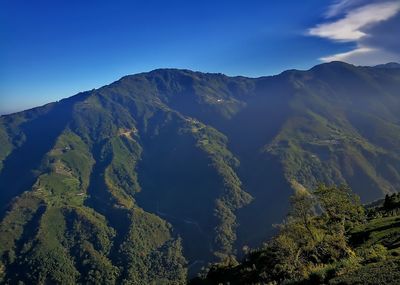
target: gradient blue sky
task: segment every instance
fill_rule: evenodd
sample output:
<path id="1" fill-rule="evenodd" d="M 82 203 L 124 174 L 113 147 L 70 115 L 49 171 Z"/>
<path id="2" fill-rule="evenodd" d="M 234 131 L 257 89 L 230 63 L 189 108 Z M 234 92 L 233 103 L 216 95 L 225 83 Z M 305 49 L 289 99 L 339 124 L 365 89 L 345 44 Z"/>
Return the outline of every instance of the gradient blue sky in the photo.
<path id="1" fill-rule="evenodd" d="M 220 72 L 230 75 L 258 76 L 276 74 L 286 69 L 306 69 L 323 61 L 339 59 L 357 64 L 370 64 L 372 59 L 382 62 L 399 60 L 400 49 L 393 38 L 400 8 L 399 1 L 329 0 L 279 0 L 274 1 L 262 0 L 225 1 L 211 0 L 178 0 L 84 1 L 42 1 L 0 0 L 0 114 L 12 112 L 39 105 L 73 95 L 77 92 L 99 87 L 112 82 L 125 75 L 166 67 L 183 68 L 211 72 Z M 383 22 L 385 31 L 392 29 L 385 38 L 391 45 L 388 49 L 375 46 L 373 34 L 382 34 Z M 358 26 L 352 26 L 353 18 L 363 22 Z"/>

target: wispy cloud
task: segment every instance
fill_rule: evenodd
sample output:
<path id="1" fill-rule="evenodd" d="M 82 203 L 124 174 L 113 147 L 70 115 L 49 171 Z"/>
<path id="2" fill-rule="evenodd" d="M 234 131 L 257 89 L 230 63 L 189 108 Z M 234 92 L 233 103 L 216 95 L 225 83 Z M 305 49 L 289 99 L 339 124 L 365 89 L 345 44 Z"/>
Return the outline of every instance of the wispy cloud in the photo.
<path id="1" fill-rule="evenodd" d="M 393 36 L 397 41 L 398 33 L 398 27 L 394 29 L 389 25 L 396 25 L 400 20 L 400 1 L 389 1 L 373 3 L 360 0 L 341 0 L 335 2 L 329 7 L 325 16 L 328 18 L 337 17 L 337 19 L 321 23 L 308 30 L 309 35 L 328 39 L 337 42 L 355 42 L 356 48 L 347 52 L 323 57 L 319 60 L 326 61 L 340 60 L 358 64 L 375 64 L 379 59 L 378 63 L 385 61 L 400 60 L 400 45 L 393 44 Z M 390 49 L 387 48 L 386 43 L 390 43 Z M 382 32 L 386 34 L 385 38 L 381 36 Z M 380 41 L 373 40 L 379 36 Z M 396 21 L 387 21 L 393 19 Z M 391 34 L 387 32 L 392 30 Z"/>
<path id="2" fill-rule="evenodd" d="M 376 50 L 371 48 L 358 48 L 351 51 L 343 53 L 336 54 L 332 56 L 322 57 L 321 60 L 325 62 L 336 61 L 340 61 L 344 60 L 349 57 L 353 57 L 360 56 L 373 52 L 376 52 Z"/>
<path id="3" fill-rule="evenodd" d="M 309 35 L 317 36 L 339 41 L 355 41 L 367 35 L 362 29 L 366 27 L 386 20 L 394 16 L 400 9 L 400 2 L 391 2 L 375 4 L 371 4 L 357 8 L 347 13 L 344 18 L 332 22 L 320 24 L 309 30 Z"/>
<path id="4" fill-rule="evenodd" d="M 326 19 L 327 18 L 331 18 L 339 15 L 358 4 L 363 2 L 364 1 L 365 3 L 365 0 L 336 0 L 333 4 L 329 6 L 325 14 Z"/>

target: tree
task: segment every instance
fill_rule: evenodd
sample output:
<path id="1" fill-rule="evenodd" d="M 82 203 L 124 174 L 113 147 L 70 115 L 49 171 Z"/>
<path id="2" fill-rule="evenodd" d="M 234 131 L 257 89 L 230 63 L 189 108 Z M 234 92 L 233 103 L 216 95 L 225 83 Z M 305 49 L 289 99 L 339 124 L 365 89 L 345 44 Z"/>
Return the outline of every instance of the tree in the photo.
<path id="1" fill-rule="evenodd" d="M 324 218 L 328 229 L 332 232 L 343 234 L 352 228 L 357 224 L 362 223 L 365 219 L 365 214 L 364 207 L 361 205 L 359 196 L 352 193 L 350 188 L 344 185 L 338 186 L 328 186 L 320 184 L 313 193 L 317 200 L 322 213 L 322 218 Z"/>
<path id="2" fill-rule="evenodd" d="M 309 235 L 311 239 L 315 241 L 316 237 L 315 236 L 314 227 L 313 223 L 315 218 L 315 211 L 316 201 L 314 197 L 303 187 L 301 185 L 297 185 L 295 189 L 295 193 L 290 199 L 290 204 L 291 206 L 289 212 L 288 218 L 296 222 L 301 224 L 305 228 Z"/>
<path id="3" fill-rule="evenodd" d="M 399 207 L 400 205 L 400 195 L 395 193 L 394 193 L 390 195 L 386 194 L 385 197 L 385 199 L 383 204 L 383 208 L 386 210 L 392 210 Z"/>
<path id="4" fill-rule="evenodd" d="M 296 191 L 290 200 L 290 208 L 288 216 L 284 223 L 279 226 L 280 231 L 277 237 L 273 239 L 272 247 L 277 247 L 273 252 L 285 252 L 286 259 L 280 260 L 274 260 L 279 264 L 283 264 L 282 268 L 287 272 L 303 272 L 303 276 L 307 274 L 307 270 L 319 264 L 331 263 L 354 254 L 347 242 L 346 232 L 356 224 L 364 220 L 364 209 L 361 205 L 358 196 L 352 194 L 349 188 L 345 186 L 331 186 L 319 185 L 314 191 L 310 193 L 298 183 L 292 183 Z M 279 256 L 275 254 L 275 258 Z"/>
<path id="5" fill-rule="evenodd" d="M 275 280 L 292 279 L 300 279 L 306 276 L 310 266 L 317 261 L 315 249 L 321 238 L 322 234 L 318 226 L 317 215 L 315 209 L 317 202 L 314 196 L 298 183 L 293 182 L 294 194 L 290 199 L 290 207 L 288 215 L 285 221 L 279 225 L 279 234 L 269 242 L 265 249 L 269 262 L 270 274 Z"/>

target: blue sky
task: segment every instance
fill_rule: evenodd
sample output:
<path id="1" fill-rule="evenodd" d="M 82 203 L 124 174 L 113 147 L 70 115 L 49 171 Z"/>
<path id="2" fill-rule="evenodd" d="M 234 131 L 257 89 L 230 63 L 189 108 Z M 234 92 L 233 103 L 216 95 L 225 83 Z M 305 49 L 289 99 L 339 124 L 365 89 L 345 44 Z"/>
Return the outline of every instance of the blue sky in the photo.
<path id="1" fill-rule="evenodd" d="M 96 88 L 112 82 L 125 75 L 166 67 L 184 68 L 209 72 L 220 72 L 230 75 L 260 76 L 276 74 L 286 69 L 306 69 L 323 61 L 341 60 L 356 64 L 367 65 L 379 62 L 398 61 L 400 52 L 398 35 L 400 0 L 367 1 L 363 0 L 279 0 L 274 1 L 262 0 L 225 1 L 211 0 L 181 0 L 81 1 L 42 1 L 0 0 L 0 114 L 12 112 L 58 100 L 88 89 Z"/>

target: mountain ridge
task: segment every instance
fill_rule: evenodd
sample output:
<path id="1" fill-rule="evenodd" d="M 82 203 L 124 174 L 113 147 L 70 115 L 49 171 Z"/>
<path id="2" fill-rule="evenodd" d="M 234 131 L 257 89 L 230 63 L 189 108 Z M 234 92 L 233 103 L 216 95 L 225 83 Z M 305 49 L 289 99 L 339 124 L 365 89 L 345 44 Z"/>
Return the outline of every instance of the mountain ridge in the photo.
<path id="1" fill-rule="evenodd" d="M 33 109 L 0 117 L 0 206 L 2 210 L 0 254 L 5 270 L 4 280 L 39 281 L 68 279 L 72 282 L 97 282 L 122 283 L 131 281 L 176 284 L 184 282 L 187 268 L 192 275 L 209 262 L 231 259 L 239 255 L 241 246 L 259 244 L 274 232 L 271 224 L 280 222 L 285 214 L 294 181 L 310 188 L 320 182 L 331 184 L 347 183 L 367 202 L 397 191 L 400 185 L 400 118 L 397 111 L 400 107 L 400 69 L 359 67 L 344 63 L 334 62 L 319 65 L 306 71 L 290 70 L 277 75 L 255 78 L 238 77 L 173 69 L 160 69 L 145 73 L 125 76 L 111 84 Z M 40 265 L 39 259 L 47 255 L 49 263 Z M 61 267 L 68 268 L 65 272 L 48 270 Z M 17 271 L 18 266 L 28 269 L 25 273 Z M 95 237 L 91 232 L 98 232 L 100 239 Z"/>
<path id="2" fill-rule="evenodd" d="M 125 78 L 129 78 L 133 76 L 138 76 L 156 72 L 163 71 L 174 71 L 178 72 L 181 71 L 185 71 L 193 73 L 205 74 L 214 75 L 220 75 L 231 78 L 259 79 L 262 78 L 275 77 L 287 72 L 297 72 L 308 71 L 318 66 L 322 66 L 326 64 L 333 64 L 337 63 L 359 67 L 387 68 L 392 68 L 396 65 L 400 64 L 396 62 L 391 62 L 383 64 L 372 66 L 358 66 L 348 63 L 340 61 L 331 61 L 333 62 L 323 63 L 319 64 L 306 70 L 296 69 L 291 69 L 285 70 L 277 74 L 269 75 L 263 75 L 254 77 L 241 75 L 227 75 L 223 73 L 219 72 L 209 72 L 197 71 L 184 68 L 172 68 L 174 67 L 157 68 L 149 71 L 141 72 L 133 74 L 125 75 L 111 83 L 102 86 L 98 88 L 94 88 L 90 90 L 79 92 L 77 94 L 67 97 L 61 99 L 53 102 L 46 103 L 42 105 L 29 108 L 18 111 L 5 113 L 0 115 L 0 117 L 14 114 L 46 106 L 46 105 L 56 103 L 63 100 L 76 96 L 80 95 L 82 93 L 88 92 L 100 89 L 104 87 L 108 86 L 121 80 Z"/>

